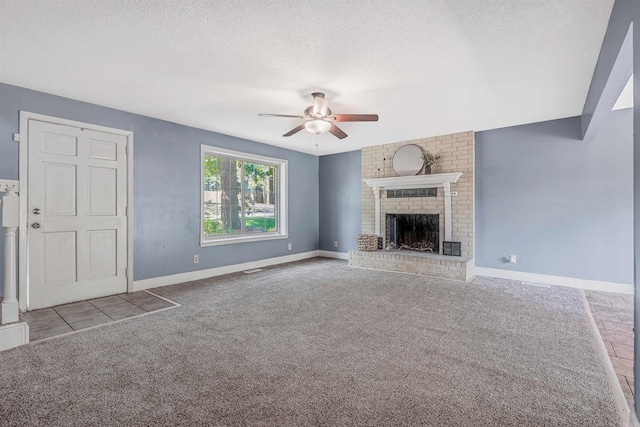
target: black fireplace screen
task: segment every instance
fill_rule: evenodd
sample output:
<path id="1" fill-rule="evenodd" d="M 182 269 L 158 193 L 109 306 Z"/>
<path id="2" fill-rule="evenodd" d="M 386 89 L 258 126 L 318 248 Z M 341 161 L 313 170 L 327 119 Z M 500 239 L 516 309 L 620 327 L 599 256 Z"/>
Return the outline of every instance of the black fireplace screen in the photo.
<path id="1" fill-rule="evenodd" d="M 387 214 L 386 219 L 387 241 L 389 249 L 403 249 L 435 253 L 439 253 L 439 214 Z"/>

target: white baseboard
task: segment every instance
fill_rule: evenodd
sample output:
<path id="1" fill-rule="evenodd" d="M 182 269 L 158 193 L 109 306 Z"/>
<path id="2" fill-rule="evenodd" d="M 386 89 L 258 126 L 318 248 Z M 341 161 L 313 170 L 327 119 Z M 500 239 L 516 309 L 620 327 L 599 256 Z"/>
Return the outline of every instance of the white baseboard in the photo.
<path id="1" fill-rule="evenodd" d="M 348 253 L 342 252 L 336 252 L 332 251 L 320 250 L 318 256 L 328 258 L 334 258 L 339 259 L 348 260 Z"/>
<path id="2" fill-rule="evenodd" d="M 0 326 L 0 351 L 3 351 L 29 343 L 29 328 L 25 321 Z"/>
<path id="3" fill-rule="evenodd" d="M 548 275 L 507 270 L 482 267 L 475 266 L 474 273 L 477 276 L 484 276 L 538 283 L 559 286 L 578 288 L 586 290 L 590 290 L 628 294 L 634 294 L 634 289 L 631 284 L 626 284 L 610 282 L 586 280 L 582 279 L 568 277 Z"/>
<path id="4" fill-rule="evenodd" d="M 318 250 L 277 257 L 256 261 L 219 267 L 194 271 L 159 277 L 133 281 L 133 290 L 137 291 L 181 283 L 213 277 L 237 272 L 291 262 L 321 256 Z"/>

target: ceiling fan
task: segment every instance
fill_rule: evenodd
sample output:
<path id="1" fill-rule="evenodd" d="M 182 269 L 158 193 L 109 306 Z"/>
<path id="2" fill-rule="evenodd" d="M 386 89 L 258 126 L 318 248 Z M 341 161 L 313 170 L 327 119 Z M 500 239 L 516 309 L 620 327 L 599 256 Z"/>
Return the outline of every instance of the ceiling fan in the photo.
<path id="1" fill-rule="evenodd" d="M 355 122 L 378 121 L 378 114 L 332 114 L 332 112 L 328 107 L 328 101 L 325 97 L 325 93 L 315 92 L 312 95 L 314 99 L 314 104 L 306 108 L 302 116 L 294 115 L 268 114 L 259 114 L 259 116 L 268 117 L 279 117 L 298 118 L 307 121 L 283 135 L 283 137 L 289 137 L 304 129 L 310 132 L 318 135 L 327 132 L 329 132 L 340 139 L 346 138 L 348 135 L 333 123 L 335 122 Z"/>

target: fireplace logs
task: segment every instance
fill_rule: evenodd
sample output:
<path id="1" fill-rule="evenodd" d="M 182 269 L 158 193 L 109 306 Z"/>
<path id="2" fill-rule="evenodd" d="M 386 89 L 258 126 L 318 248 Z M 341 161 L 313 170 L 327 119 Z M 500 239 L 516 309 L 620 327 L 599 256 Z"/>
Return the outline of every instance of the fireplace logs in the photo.
<path id="1" fill-rule="evenodd" d="M 393 249 L 410 250 L 424 252 L 439 253 L 439 214 L 386 214 L 387 235 L 388 249 Z"/>

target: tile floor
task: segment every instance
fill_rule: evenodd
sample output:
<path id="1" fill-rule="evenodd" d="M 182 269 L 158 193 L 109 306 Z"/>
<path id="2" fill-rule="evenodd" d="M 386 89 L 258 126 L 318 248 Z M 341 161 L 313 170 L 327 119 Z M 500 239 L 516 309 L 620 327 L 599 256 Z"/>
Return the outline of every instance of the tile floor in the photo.
<path id="1" fill-rule="evenodd" d="M 588 303 L 597 326 L 605 345 L 619 382 L 630 408 L 633 408 L 633 389 L 634 385 L 633 366 L 633 342 L 634 338 L 633 323 L 633 295 L 590 291 L 585 291 Z"/>
<path id="2" fill-rule="evenodd" d="M 29 327 L 30 342 L 111 322 L 170 307 L 175 305 L 144 291 L 131 293 L 116 295 L 78 302 L 32 311 L 23 315 Z"/>

